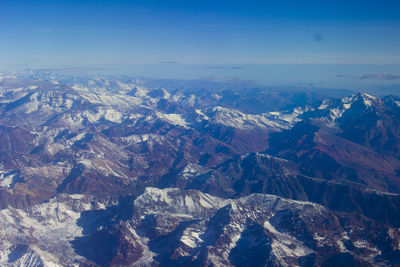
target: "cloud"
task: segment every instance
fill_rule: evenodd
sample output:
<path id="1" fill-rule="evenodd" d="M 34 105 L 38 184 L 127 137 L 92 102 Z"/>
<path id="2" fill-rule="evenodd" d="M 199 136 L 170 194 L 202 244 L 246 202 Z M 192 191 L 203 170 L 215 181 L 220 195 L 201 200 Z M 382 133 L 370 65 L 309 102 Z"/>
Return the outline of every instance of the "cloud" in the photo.
<path id="1" fill-rule="evenodd" d="M 351 74 L 339 74 L 335 76 L 339 78 L 355 79 L 359 79 L 359 77 L 355 75 Z"/>
<path id="2" fill-rule="evenodd" d="M 364 79 L 382 80 L 382 81 L 389 80 L 400 80 L 400 75 L 388 74 L 364 74 L 360 76 L 358 76 L 351 74 L 339 74 L 335 76 L 339 78 L 355 79 L 366 80 Z"/>
<path id="3" fill-rule="evenodd" d="M 228 66 L 218 65 L 205 65 L 207 66 L 202 66 L 199 68 L 210 69 L 224 69 L 228 68 Z"/>
<path id="4" fill-rule="evenodd" d="M 178 64 L 178 62 L 174 61 L 161 61 L 160 64 Z"/>
<path id="5" fill-rule="evenodd" d="M 100 71 L 111 70 L 115 70 L 115 68 L 107 67 L 65 67 L 63 68 L 49 68 L 37 69 L 33 69 L 33 71 L 40 72 L 68 72 L 85 71 Z"/>
<path id="6" fill-rule="evenodd" d="M 386 74 L 365 74 L 360 77 L 361 80 L 366 79 L 384 80 L 400 80 L 400 75 Z"/>

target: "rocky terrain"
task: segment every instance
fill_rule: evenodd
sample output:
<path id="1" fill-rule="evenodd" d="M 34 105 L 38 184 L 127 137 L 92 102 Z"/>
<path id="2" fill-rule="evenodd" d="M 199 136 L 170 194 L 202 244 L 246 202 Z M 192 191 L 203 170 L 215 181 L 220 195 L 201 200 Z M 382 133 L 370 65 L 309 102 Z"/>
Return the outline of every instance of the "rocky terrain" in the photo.
<path id="1" fill-rule="evenodd" d="M 329 266 L 392 266 L 400 263 L 400 99 L 394 95 L 380 98 L 363 93 L 335 92 L 334 97 L 309 90 L 305 91 L 264 88 L 190 88 L 158 85 L 162 82 L 128 77 L 94 77 L 25 72 L 0 76 L 0 266 Z"/>

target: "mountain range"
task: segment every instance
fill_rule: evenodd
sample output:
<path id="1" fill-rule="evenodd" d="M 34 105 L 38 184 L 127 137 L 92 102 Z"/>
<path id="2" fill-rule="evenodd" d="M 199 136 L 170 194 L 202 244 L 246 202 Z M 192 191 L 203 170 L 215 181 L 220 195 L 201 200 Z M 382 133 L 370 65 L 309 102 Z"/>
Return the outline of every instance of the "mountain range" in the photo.
<path id="1" fill-rule="evenodd" d="M 221 84 L 203 82 L 186 86 L 161 86 L 160 81 L 123 76 L 113 77 L 59 75 L 49 72 L 2 74 L 0 79 L 0 265 L 5 266 L 346 266 L 394 266 L 400 262 L 400 98 L 392 95 L 380 97 L 343 90 L 334 91 L 304 90 L 258 87 L 237 88 Z"/>

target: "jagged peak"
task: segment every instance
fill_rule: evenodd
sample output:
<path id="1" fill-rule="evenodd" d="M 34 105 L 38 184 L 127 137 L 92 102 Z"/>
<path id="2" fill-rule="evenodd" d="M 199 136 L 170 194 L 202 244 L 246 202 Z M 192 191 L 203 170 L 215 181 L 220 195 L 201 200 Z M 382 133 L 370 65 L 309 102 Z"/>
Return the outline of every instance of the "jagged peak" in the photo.
<path id="1" fill-rule="evenodd" d="M 379 97 L 373 96 L 363 92 L 359 92 L 353 99 L 354 101 L 352 102 L 358 101 L 362 101 L 362 102 L 366 107 L 371 108 L 381 104 L 382 102 L 382 101 Z"/>

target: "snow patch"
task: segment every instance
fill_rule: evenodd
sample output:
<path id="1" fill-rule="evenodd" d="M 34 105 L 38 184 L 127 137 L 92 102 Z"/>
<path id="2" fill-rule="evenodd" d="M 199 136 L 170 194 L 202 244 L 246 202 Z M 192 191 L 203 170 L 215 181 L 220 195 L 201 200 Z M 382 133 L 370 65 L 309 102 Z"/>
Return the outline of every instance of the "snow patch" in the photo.
<path id="1" fill-rule="evenodd" d="M 111 109 L 107 109 L 105 113 L 104 118 L 109 121 L 116 123 L 121 123 L 122 121 L 123 114 L 121 112 Z"/>
<path id="2" fill-rule="evenodd" d="M 328 108 L 329 104 L 328 106 L 328 101 L 326 100 L 324 100 L 321 104 L 318 109 L 322 110 Z"/>
<path id="3" fill-rule="evenodd" d="M 77 225 L 77 221 L 81 216 L 81 212 L 88 210 L 92 210 L 100 205 L 89 199 L 87 201 L 83 200 L 83 195 L 62 195 L 49 200 L 49 202 L 33 206 L 26 210 L 10 208 L 0 210 L 0 252 L 0 266 L 56 266 L 71 265 L 77 259 L 83 259 L 76 254 L 70 242 L 76 238 L 82 236 L 82 227 Z M 8 258 L 13 249 L 10 244 L 22 244 L 23 252 L 19 258 L 12 265 L 8 264 Z M 40 261 L 42 263 L 37 265 Z"/>
<path id="4" fill-rule="evenodd" d="M 336 108 L 332 109 L 330 111 L 330 117 L 333 121 L 341 117 L 343 114 L 345 110 Z"/>
<path id="5" fill-rule="evenodd" d="M 369 95 L 365 93 L 363 93 L 361 94 L 364 104 L 368 107 L 372 107 L 372 102 L 377 100 L 377 98 L 373 96 Z"/>
<path id="6" fill-rule="evenodd" d="M 97 122 L 104 116 L 105 112 L 105 111 L 101 109 L 98 109 L 94 111 L 88 110 L 86 110 L 82 113 L 85 118 L 91 123 L 95 123 Z"/>
<path id="7" fill-rule="evenodd" d="M 156 110 L 156 115 L 160 118 L 174 125 L 178 125 L 181 126 L 186 127 L 190 124 L 183 118 L 182 114 L 169 114 L 158 112 Z"/>
<path id="8" fill-rule="evenodd" d="M 192 248 L 195 248 L 199 246 L 203 241 L 200 237 L 201 232 L 192 231 L 195 229 L 192 229 L 188 228 L 187 230 L 186 228 L 181 237 L 180 241 L 184 243 L 186 245 Z"/>
<path id="9" fill-rule="evenodd" d="M 4 172 L 0 174 L 0 186 L 7 187 L 5 188 L 11 189 L 12 184 L 14 183 L 14 179 L 17 178 L 18 174 L 18 173 L 14 172 L 16 173 L 9 172 L 7 173 Z"/>
<path id="10" fill-rule="evenodd" d="M 120 138 L 122 142 L 126 143 L 127 144 L 136 144 L 150 140 L 153 140 L 157 142 L 162 142 L 164 139 L 164 137 L 159 135 L 151 134 L 145 134 L 141 135 L 131 135 L 123 137 Z"/>
<path id="11" fill-rule="evenodd" d="M 186 180 L 193 176 L 198 174 L 199 172 L 198 168 L 200 167 L 198 166 L 193 164 L 190 164 L 186 165 L 184 169 L 183 169 L 181 173 L 182 177 Z"/>
<path id="12" fill-rule="evenodd" d="M 287 257 L 300 257 L 305 256 L 309 254 L 314 253 L 314 251 L 306 246 L 301 242 L 294 237 L 284 233 L 277 231 L 275 227 L 271 225 L 269 221 L 264 222 L 264 228 L 270 232 L 271 234 L 275 235 L 271 246 L 272 248 L 272 252 L 276 257 L 279 262 L 283 264 L 285 263 L 284 259 Z"/>

